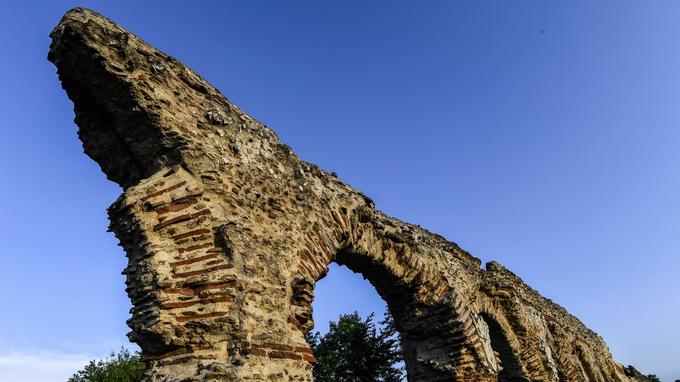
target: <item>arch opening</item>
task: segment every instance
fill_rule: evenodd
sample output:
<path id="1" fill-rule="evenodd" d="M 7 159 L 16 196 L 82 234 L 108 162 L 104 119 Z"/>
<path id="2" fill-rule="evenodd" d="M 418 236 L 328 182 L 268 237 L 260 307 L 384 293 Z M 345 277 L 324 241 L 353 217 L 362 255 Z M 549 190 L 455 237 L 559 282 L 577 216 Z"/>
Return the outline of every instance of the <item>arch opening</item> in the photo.
<path id="1" fill-rule="evenodd" d="M 496 356 L 498 363 L 500 363 L 500 370 L 498 374 L 498 382 L 511 381 L 529 381 L 524 375 L 518 357 L 515 353 L 505 332 L 499 323 L 492 317 L 485 313 L 480 314 L 488 328 L 491 346 Z"/>
<path id="2" fill-rule="evenodd" d="M 406 373 L 406 380 L 413 382 L 427 381 L 431 382 L 456 380 L 456 373 L 450 366 L 458 364 L 462 346 L 460 342 L 464 328 L 459 320 L 452 319 L 455 315 L 452 305 L 424 300 L 420 282 L 408 284 L 400 277 L 394 273 L 393 268 L 380 257 L 344 248 L 335 255 L 332 262 L 360 275 L 369 282 L 385 304 L 393 319 L 394 327 L 399 334 L 404 365 Z"/>
<path id="3" fill-rule="evenodd" d="M 581 346 L 577 346 L 576 350 L 578 363 L 581 370 L 582 375 L 586 377 L 588 381 L 600 381 L 604 380 L 604 378 L 597 368 L 590 361 L 586 356 L 587 354 Z"/>
<path id="4" fill-rule="evenodd" d="M 393 318 L 385 314 L 390 313 L 386 302 L 367 278 L 336 262 L 330 264 L 328 273 L 318 281 L 314 291 L 315 297 L 312 307 L 314 327 L 310 331 L 311 336 L 307 337 L 317 359 L 313 372 L 316 380 L 328 381 L 335 380 L 402 382 L 407 381 L 406 369 L 401 350 L 401 339 Z M 341 359 L 334 359 L 338 354 L 342 354 Z M 329 369 L 339 370 L 337 374 Z M 357 346 L 358 344 L 371 346 Z"/>

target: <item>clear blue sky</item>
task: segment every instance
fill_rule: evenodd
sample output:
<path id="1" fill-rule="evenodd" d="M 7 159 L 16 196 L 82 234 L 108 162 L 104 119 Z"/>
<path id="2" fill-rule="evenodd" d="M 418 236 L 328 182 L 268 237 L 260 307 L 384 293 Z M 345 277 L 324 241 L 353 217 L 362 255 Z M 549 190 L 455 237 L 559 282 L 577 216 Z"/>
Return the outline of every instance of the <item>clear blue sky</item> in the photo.
<path id="1" fill-rule="evenodd" d="M 383 211 L 446 236 L 484 261 L 497 260 L 511 269 L 545 296 L 561 304 L 605 338 L 617 360 L 671 381 L 680 377 L 680 5 L 679 1 L 455 1 L 402 2 L 396 1 L 196 2 L 138 1 L 87 2 L 83 1 L 5 2 L 0 7 L 0 124 L 3 133 L 0 142 L 0 243 L 2 310 L 0 317 L 0 381 L 62 381 L 84 361 L 125 345 L 129 304 L 120 272 L 126 261 L 107 225 L 105 209 L 121 193 L 83 153 L 76 135 L 71 104 L 60 87 L 54 68 L 46 59 L 50 31 L 67 9 L 81 4 L 101 12 L 198 71 L 238 105 L 269 126 L 305 160 L 317 163 L 371 196 Z M 321 331 L 340 313 L 382 311 L 382 302 L 368 284 L 347 270 L 335 269 L 319 284 L 315 315 Z"/>

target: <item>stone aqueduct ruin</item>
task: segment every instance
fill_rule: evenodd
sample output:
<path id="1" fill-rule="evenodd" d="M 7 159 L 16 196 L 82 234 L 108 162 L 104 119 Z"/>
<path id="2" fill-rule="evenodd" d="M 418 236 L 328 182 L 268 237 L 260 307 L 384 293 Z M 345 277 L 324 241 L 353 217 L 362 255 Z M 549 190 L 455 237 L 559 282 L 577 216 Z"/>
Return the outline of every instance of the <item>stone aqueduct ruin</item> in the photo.
<path id="1" fill-rule="evenodd" d="M 401 334 L 409 381 L 628 381 L 627 370 L 613 360 L 604 341 L 561 307 L 544 298 L 499 264 L 492 261 L 480 270 L 480 261 L 443 237 L 380 213 L 366 196 L 316 166 L 299 159 L 270 129 L 248 116 L 193 71 L 95 12 L 76 8 L 67 13 L 53 32 L 49 58 L 56 66 L 64 88 L 75 105 L 76 121 L 85 152 L 100 165 L 107 177 L 125 189 L 109 210 L 112 228 L 128 255 L 126 290 L 133 304 L 130 339 L 142 347 L 148 381 L 312 381 L 311 366 L 315 359 L 305 340 L 305 333 L 313 326 L 311 310 L 315 283 L 326 274 L 330 262 L 342 264 L 367 278 L 387 303 Z"/>

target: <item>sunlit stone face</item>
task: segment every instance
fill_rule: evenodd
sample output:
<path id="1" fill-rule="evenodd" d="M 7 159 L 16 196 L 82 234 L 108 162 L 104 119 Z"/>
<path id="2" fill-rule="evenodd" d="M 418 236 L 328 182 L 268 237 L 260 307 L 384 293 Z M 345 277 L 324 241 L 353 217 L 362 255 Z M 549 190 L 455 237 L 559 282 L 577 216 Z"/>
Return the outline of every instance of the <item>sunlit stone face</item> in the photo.
<path id="1" fill-rule="evenodd" d="M 310 369 L 315 360 L 304 335 L 313 325 L 311 309 L 316 282 L 325 275 L 331 262 L 344 265 L 368 279 L 388 305 L 402 338 L 409 381 L 484 381 L 511 380 L 628 381 L 621 366 L 614 362 L 603 340 L 560 307 L 540 296 L 509 271 L 493 261 L 480 270 L 480 261 L 442 237 L 387 216 L 376 209 L 370 199 L 316 166 L 302 161 L 268 129 L 236 107 L 190 69 L 100 15 L 82 8 L 69 11 L 53 32 L 49 59 L 56 64 L 64 88 L 75 104 L 76 118 L 85 150 L 125 191 L 109 210 L 112 228 L 128 255 L 126 290 L 133 304 L 130 339 L 142 347 L 147 381 L 312 381 Z"/>

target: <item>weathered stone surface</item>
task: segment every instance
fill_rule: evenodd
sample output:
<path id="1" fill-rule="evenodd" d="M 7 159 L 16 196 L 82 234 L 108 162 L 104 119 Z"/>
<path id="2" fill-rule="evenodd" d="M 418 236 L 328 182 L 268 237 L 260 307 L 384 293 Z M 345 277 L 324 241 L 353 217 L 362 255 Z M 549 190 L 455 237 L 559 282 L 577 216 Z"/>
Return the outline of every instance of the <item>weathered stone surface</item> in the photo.
<path id="1" fill-rule="evenodd" d="M 329 263 L 334 261 L 364 275 L 388 304 L 403 338 L 407 370 L 410 381 L 628 381 L 624 368 L 613 360 L 603 340 L 561 307 L 544 298 L 495 261 L 480 270 L 480 261 L 440 236 L 377 212 L 371 200 L 322 169 L 301 160 L 270 130 L 240 110 L 192 70 L 98 14 L 81 8 L 68 12 L 53 32 L 49 58 L 57 67 L 63 86 L 75 105 L 76 121 L 85 152 L 99 164 L 106 175 L 125 189 L 109 210 L 112 228 L 128 255 L 127 291 L 133 304 L 130 339 L 142 346 L 149 381 L 311 381 L 310 364 L 315 360 L 303 336 L 313 325 L 311 311 L 315 283 L 326 274 Z"/>

